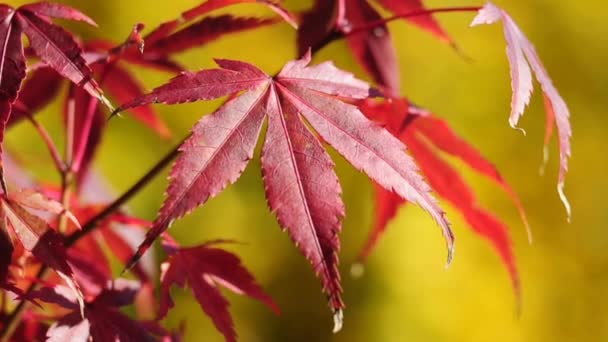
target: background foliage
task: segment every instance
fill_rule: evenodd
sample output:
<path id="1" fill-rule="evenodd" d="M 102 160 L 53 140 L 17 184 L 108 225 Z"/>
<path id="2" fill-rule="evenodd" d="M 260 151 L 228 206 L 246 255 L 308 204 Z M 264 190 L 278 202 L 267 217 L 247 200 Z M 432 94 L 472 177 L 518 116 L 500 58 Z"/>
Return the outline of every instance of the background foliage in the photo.
<path id="1" fill-rule="evenodd" d="M 363 278 L 350 278 L 349 269 L 368 232 L 372 214 L 371 187 L 366 177 L 351 168 L 334 153 L 344 191 L 347 214 L 342 235 L 341 270 L 344 280 L 346 308 L 344 330 L 337 335 L 331 335 L 331 318 L 310 267 L 290 242 L 266 208 L 258 159 L 253 160 L 240 181 L 206 206 L 176 223 L 171 232 L 187 246 L 215 238 L 233 238 L 244 243 L 227 247 L 238 254 L 284 311 L 279 318 L 259 303 L 229 294 L 233 315 L 242 341 L 599 341 L 608 339 L 608 310 L 604 303 L 608 295 L 608 211 L 603 201 L 608 187 L 608 163 L 603 156 L 608 83 L 608 26 L 605 20 L 606 4 L 601 0 L 578 2 L 540 0 L 495 2 L 510 12 L 534 44 L 571 111 L 573 128 L 573 156 L 565 188 L 573 208 L 573 222 L 569 226 L 555 190 L 557 171 L 557 146 L 553 141 L 550 161 L 544 176 L 538 176 L 544 130 L 542 98 L 537 95 L 522 122 L 528 133 L 526 137 L 508 127 L 510 81 L 500 25 L 468 29 L 473 13 L 439 15 L 439 19 L 471 60 L 464 59 L 449 47 L 416 28 L 401 21 L 390 23 L 400 62 L 404 96 L 448 119 L 455 129 L 494 162 L 521 197 L 528 214 L 535 238 L 533 246 L 527 244 L 525 232 L 511 201 L 497 187 L 477 177 L 469 177 L 483 203 L 510 226 L 523 284 L 523 309 L 519 318 L 506 271 L 490 247 L 470 232 L 456 212 L 445 205 L 457 236 L 457 252 L 451 268 L 444 270 L 445 246 L 434 222 L 418 208 L 408 207 L 401 211 L 366 266 Z M 117 192 L 127 187 L 184 136 L 201 114 L 213 111 L 220 101 L 159 108 L 175 135 L 165 142 L 127 118 L 112 121 L 95 165 Z M 178 57 L 192 71 L 213 66 L 212 57 L 243 59 L 272 74 L 295 54 L 294 30 L 283 24 L 228 37 Z M 88 1 L 64 1 L 95 18 L 100 30 L 69 24 L 84 37 L 100 37 L 121 41 L 138 21 L 152 27 L 201 1 L 118 0 Z M 176 292 L 177 308 L 167 318 L 173 327 L 186 319 L 188 340 L 219 341 L 223 339 L 187 292 Z M 55 177 L 45 149 L 26 122 L 10 131 L 5 148 L 22 154 L 24 161 L 43 178 Z M 132 201 L 130 208 L 139 216 L 152 219 L 161 202 L 166 181 L 163 176 Z M 340 41 L 319 52 L 315 60 L 333 59 L 339 67 L 364 75 Z M 58 114 L 61 104 L 56 103 L 38 117 L 59 137 Z M 166 81 L 170 75 L 140 71 L 149 89 Z M 428 1 L 428 7 L 480 4 L 462 0 Z M 266 13 L 255 5 L 241 5 L 225 10 L 238 13 Z M 290 9 L 306 8 L 309 2 L 294 0 L 285 2 Z"/>

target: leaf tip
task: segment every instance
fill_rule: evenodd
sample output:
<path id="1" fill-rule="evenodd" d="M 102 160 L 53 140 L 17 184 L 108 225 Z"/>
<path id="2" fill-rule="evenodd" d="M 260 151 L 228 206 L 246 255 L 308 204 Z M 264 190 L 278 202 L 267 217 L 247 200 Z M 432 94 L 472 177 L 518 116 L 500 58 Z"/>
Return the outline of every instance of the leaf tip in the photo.
<path id="1" fill-rule="evenodd" d="M 334 326 L 332 331 L 334 334 L 339 332 L 342 329 L 343 325 L 343 310 L 341 309 L 339 309 L 335 311 L 333 317 L 334 322 Z"/>
<path id="2" fill-rule="evenodd" d="M 451 265 L 453 258 L 455 250 L 455 244 L 453 239 L 452 239 L 448 246 L 448 252 L 447 256 L 446 269 Z"/>
<path id="3" fill-rule="evenodd" d="M 572 215 L 571 211 L 571 207 L 566 195 L 565 196 L 564 187 L 564 183 L 565 182 L 561 181 L 558 184 L 557 189 L 560 199 L 562 202 L 565 208 L 567 216 L 567 222 L 571 224 L 571 215 Z"/>
<path id="4" fill-rule="evenodd" d="M 518 126 L 516 120 L 509 119 L 509 123 L 512 129 L 519 131 L 525 136 L 527 135 L 527 132 L 522 128 Z"/>

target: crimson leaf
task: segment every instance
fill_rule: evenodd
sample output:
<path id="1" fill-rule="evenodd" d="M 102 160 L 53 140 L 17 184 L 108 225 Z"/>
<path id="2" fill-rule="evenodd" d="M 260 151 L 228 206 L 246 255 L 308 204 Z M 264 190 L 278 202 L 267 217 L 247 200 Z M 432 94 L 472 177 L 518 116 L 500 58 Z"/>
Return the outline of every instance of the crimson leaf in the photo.
<path id="1" fill-rule="evenodd" d="M 221 285 L 238 294 L 243 294 L 256 299 L 264 303 L 277 313 L 279 312 L 278 307 L 256 282 L 254 278 L 235 255 L 226 251 L 205 245 L 188 248 L 177 248 L 173 245 L 169 249 L 170 256 L 161 266 L 161 297 L 159 315 L 162 319 L 174 304 L 170 294 L 171 285 L 177 285 L 183 288 L 187 284 L 192 290 L 203 311 L 211 318 L 215 326 L 224 336 L 227 341 L 236 341 L 236 334 L 233 321 L 228 311 L 229 304 L 217 288 Z"/>
<path id="2" fill-rule="evenodd" d="M 212 115 L 204 117 L 193 128 L 192 135 L 181 147 L 181 153 L 172 170 L 166 199 L 155 222 L 133 260 L 137 260 L 160 234 L 179 218 L 218 194 L 228 185 L 237 180 L 251 158 L 265 117 L 269 119 L 269 128 L 263 150 L 262 165 L 267 198 L 270 209 L 277 214 L 280 225 L 286 229 L 300 250 L 312 264 L 315 272 L 320 278 L 336 318 L 336 328 L 340 328 L 342 303 L 337 254 L 339 243 L 337 234 L 340 230 L 343 207 L 338 182 L 333 170 L 333 164 L 315 136 L 304 123 L 304 119 L 330 144 L 354 166 L 368 174 L 375 181 L 428 211 L 441 227 L 448 245 L 448 263 L 452 256 L 453 236 L 448 223 L 413 162 L 404 152 L 404 145 L 383 128 L 370 121 L 354 106 L 341 101 L 342 98 L 360 99 L 368 97 L 373 90 L 366 84 L 328 62 L 309 67 L 310 53 L 301 59 L 287 63 L 277 76 L 271 77 L 252 65 L 240 61 L 216 60 L 221 68 L 182 74 L 149 94 L 122 105 L 117 111 L 151 103 L 164 103 L 171 104 L 216 98 L 245 91 L 241 96 L 233 97 Z"/>

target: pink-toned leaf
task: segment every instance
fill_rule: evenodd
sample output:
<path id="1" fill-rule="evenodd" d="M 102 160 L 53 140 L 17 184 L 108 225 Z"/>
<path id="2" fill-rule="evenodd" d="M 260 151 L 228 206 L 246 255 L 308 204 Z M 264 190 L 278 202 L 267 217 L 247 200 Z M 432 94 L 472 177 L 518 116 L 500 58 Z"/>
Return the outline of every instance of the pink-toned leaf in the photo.
<path id="1" fill-rule="evenodd" d="M 366 119 L 355 107 L 342 101 L 367 98 L 374 91 L 366 83 L 328 63 L 310 66 L 310 52 L 301 59 L 287 63 L 277 76 L 271 79 L 256 68 L 243 62 L 220 60 L 216 62 L 224 69 L 204 70 L 196 74 L 182 75 L 148 94 L 120 107 L 119 111 L 140 104 L 146 104 L 163 96 L 162 102 L 174 103 L 231 94 L 230 100 L 212 115 L 204 117 L 195 127 L 192 135 L 181 147 L 181 153 L 172 170 L 166 200 L 153 226 L 133 258 L 131 264 L 141 256 L 156 238 L 166 230 L 173 221 L 206 202 L 236 180 L 251 157 L 264 117 L 270 116 L 269 131 L 263 151 L 264 180 L 271 210 L 276 212 L 281 226 L 287 229 L 300 249 L 313 265 L 334 310 L 335 329 L 339 329 L 342 323 L 342 306 L 339 274 L 336 269 L 339 240 L 337 235 L 343 210 L 339 195 L 339 188 L 330 161 L 313 134 L 300 119 L 300 113 L 314 129 L 353 164 L 388 189 L 393 189 L 403 197 L 422 206 L 440 223 L 447 240 L 450 259 L 452 254 L 453 236 L 443 213 L 429 193 L 429 187 L 420 176 L 412 160 L 405 153 L 403 144 L 383 128 Z M 232 72 L 231 84 L 218 84 L 216 78 L 200 86 L 202 75 L 220 75 L 219 80 L 225 79 L 227 70 Z M 328 198 L 322 198 L 319 188 L 328 193 Z M 247 90 L 238 97 L 235 93 L 241 90 Z M 216 85 L 219 90 L 210 90 L 211 85 Z M 299 189 L 299 194 L 285 189 Z M 292 208 L 297 214 L 288 213 L 288 208 Z"/>
<path id="2" fill-rule="evenodd" d="M 25 10 L 33 12 L 39 15 L 56 18 L 73 20 L 80 21 L 84 22 L 88 24 L 96 27 L 97 25 L 94 21 L 83 13 L 78 10 L 68 6 L 62 4 L 46 2 L 38 2 L 21 6 L 18 10 Z"/>
<path id="3" fill-rule="evenodd" d="M 134 98 L 142 96 L 144 93 L 143 88 L 137 79 L 134 78 L 128 71 L 117 65 L 106 66 L 104 77 L 104 84 L 109 94 L 113 96 L 119 103 L 124 103 Z M 143 106 L 131 109 L 131 111 L 135 118 L 158 133 L 162 137 L 168 138 L 171 134 L 169 129 L 163 121 L 158 116 L 157 112 L 149 106 Z"/>
<path id="4" fill-rule="evenodd" d="M 262 302 L 278 313 L 278 308 L 271 299 L 256 282 L 254 278 L 235 255 L 223 250 L 202 245 L 197 247 L 180 249 L 170 256 L 168 260 L 161 265 L 162 270 L 161 281 L 161 302 L 159 316 L 164 317 L 170 308 L 174 305 L 169 290 L 172 285 L 177 285 L 183 288 L 187 284 L 192 290 L 203 311 L 210 317 L 216 327 L 224 336 L 227 341 L 236 341 L 236 334 L 233 321 L 228 310 L 229 304 L 218 290 L 219 285 L 239 294 L 246 295 Z"/>
<path id="5" fill-rule="evenodd" d="M 267 105 L 269 119 L 268 130 L 262 154 L 262 168 L 266 195 L 271 212 L 276 213 L 279 223 L 289 234 L 292 239 L 313 266 L 315 274 L 320 277 L 324 291 L 329 298 L 329 305 L 339 318 L 344 305 L 341 298 L 340 275 L 338 269 L 339 231 L 344 213 L 344 206 L 341 199 L 341 190 L 338 179 L 334 171 L 334 164 L 319 142 L 303 123 L 300 118 L 297 109 L 284 100 L 279 103 L 278 95 L 273 91 Z M 341 321 L 335 328 L 340 330 Z"/>
<path id="6" fill-rule="evenodd" d="M 545 127 L 545 131 L 543 151 L 543 158 L 540 170 L 540 175 L 544 174 L 544 168 L 545 168 L 549 158 L 549 144 L 553 135 L 554 128 L 555 124 L 555 113 L 553 112 L 553 108 L 549 99 L 544 94 L 544 101 L 546 116 Z"/>
<path id="7" fill-rule="evenodd" d="M 571 214 L 571 209 L 563 190 L 568 164 L 568 160 L 571 154 L 570 139 L 572 133 L 569 120 L 570 112 L 565 102 L 558 92 L 543 65 L 533 45 L 506 12 L 489 1 L 479 12 L 470 25 L 491 24 L 502 20 L 505 38 L 507 42 L 507 54 L 511 70 L 512 89 L 513 93 L 511 105 L 511 114 L 509 120 L 512 127 L 516 128 L 520 117 L 528 103 L 533 89 L 531 68 L 540 84 L 546 100 L 546 107 L 550 118 L 554 118 L 558 132 L 560 151 L 560 167 L 558 179 L 558 193 L 566 209 L 569 221 Z"/>
<path id="8" fill-rule="evenodd" d="M 29 38 L 30 46 L 36 54 L 46 63 L 60 74 L 83 88 L 93 96 L 99 99 L 105 104 L 110 107 L 109 102 L 105 98 L 101 90 L 91 75 L 91 71 L 82 55 L 83 51 L 76 42 L 71 34 L 60 27 L 42 19 L 32 12 L 24 10 L 17 12 L 17 19 L 27 37 Z"/>
<path id="9" fill-rule="evenodd" d="M 311 54 L 309 50 L 301 59 L 291 61 L 286 64 L 278 75 L 277 79 L 283 84 L 299 88 L 304 88 L 327 94 L 357 99 L 365 98 L 373 94 L 373 89 L 365 82 L 355 78 L 353 74 L 336 68 L 334 64 L 330 62 L 324 62 L 313 66 L 309 66 L 311 59 Z"/>

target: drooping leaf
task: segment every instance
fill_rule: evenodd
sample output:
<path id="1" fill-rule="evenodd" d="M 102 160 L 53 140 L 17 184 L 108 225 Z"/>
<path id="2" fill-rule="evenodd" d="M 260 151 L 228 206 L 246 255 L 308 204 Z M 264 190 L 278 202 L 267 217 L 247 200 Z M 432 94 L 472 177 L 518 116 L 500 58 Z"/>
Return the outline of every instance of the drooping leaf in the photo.
<path id="1" fill-rule="evenodd" d="M 183 288 L 187 284 L 191 288 L 196 299 L 204 312 L 210 317 L 218 331 L 222 333 L 227 341 L 236 341 L 236 334 L 233 321 L 228 310 L 229 304 L 218 289 L 220 285 L 238 294 L 243 294 L 258 300 L 270 307 L 275 312 L 279 312 L 278 307 L 256 282 L 254 278 L 235 255 L 226 251 L 205 245 L 195 247 L 173 249 L 168 259 L 161 266 L 162 271 L 161 278 L 161 299 L 159 316 L 163 318 L 174 304 L 170 294 L 170 286 L 177 285 Z"/>
<path id="2" fill-rule="evenodd" d="M 572 132 L 569 120 L 570 114 L 568 107 L 553 84 L 533 45 L 524 34 L 507 12 L 490 2 L 488 2 L 479 12 L 470 25 L 490 24 L 501 21 L 503 25 L 504 33 L 507 44 L 507 54 L 511 70 L 512 92 L 511 112 L 509 122 L 513 128 L 517 128 L 518 121 L 529 101 L 533 89 L 532 78 L 532 70 L 540 84 L 545 98 L 545 103 L 549 122 L 554 119 L 558 132 L 560 151 L 560 166 L 558 180 L 558 192 L 566 210 L 569 221 L 571 216 L 571 210 L 570 205 L 564 193 L 564 184 L 568 166 L 568 160 L 571 153 L 570 140 Z"/>
<path id="3" fill-rule="evenodd" d="M 268 116 L 269 126 L 262 161 L 266 191 L 270 209 L 277 214 L 281 226 L 286 229 L 300 250 L 312 264 L 322 283 L 336 317 L 336 328 L 341 325 L 342 300 L 336 254 L 339 246 L 337 234 L 340 230 L 343 206 L 339 196 L 340 192 L 331 163 L 314 134 L 305 127 L 304 119 L 330 144 L 357 168 L 363 171 L 384 187 L 395 191 L 402 197 L 419 205 L 429 212 L 442 228 L 448 245 L 450 259 L 453 246 L 453 237 L 442 211 L 429 193 L 430 189 L 418 173 L 413 161 L 404 152 L 404 145 L 384 129 L 370 121 L 354 106 L 341 101 L 342 98 L 359 99 L 368 97 L 373 91 L 367 84 L 327 63 L 309 67 L 310 53 L 301 59 L 287 63 L 277 77 L 271 77 L 249 64 L 237 61 L 217 60 L 221 68 L 180 75 L 149 94 L 122 105 L 118 110 L 124 110 L 151 103 L 181 103 L 213 98 L 243 92 L 241 96 L 233 97 L 212 115 L 204 117 L 194 128 L 191 136 L 181 147 L 181 153 L 172 170 L 166 199 L 152 228 L 132 260 L 137 260 L 158 236 L 170 226 L 174 221 L 218 194 L 228 185 L 236 181 L 251 158 L 264 119 Z"/>
<path id="4" fill-rule="evenodd" d="M 507 227 L 495 217 L 479 205 L 470 187 L 462 178 L 455 169 L 451 166 L 439 155 L 438 151 L 459 158 L 474 170 L 495 182 L 509 195 L 519 211 L 523 222 L 528 227 L 525 213 L 518 197 L 493 165 L 489 162 L 472 146 L 454 132 L 445 121 L 437 118 L 428 112 L 413 106 L 403 99 L 391 99 L 384 102 L 377 102 L 369 100 L 360 102 L 359 107 L 366 116 L 385 126 L 391 133 L 403 141 L 418 164 L 432 188 L 441 196 L 461 212 L 467 222 L 476 233 L 485 238 L 494 246 L 509 271 L 516 296 L 520 299 L 520 284 Z M 405 202 L 390 191 L 376 187 L 376 217 L 368 239 L 358 258 L 362 261 L 367 257 L 397 211 Z"/>

